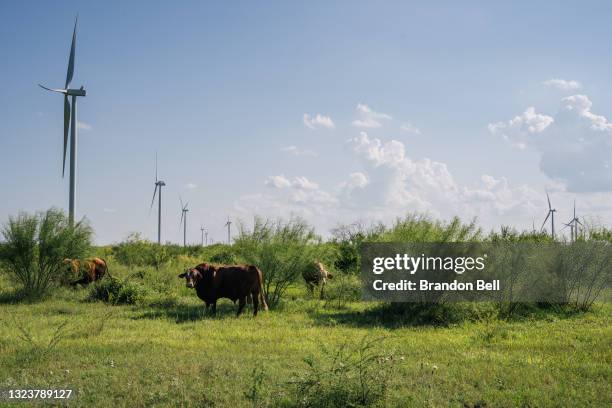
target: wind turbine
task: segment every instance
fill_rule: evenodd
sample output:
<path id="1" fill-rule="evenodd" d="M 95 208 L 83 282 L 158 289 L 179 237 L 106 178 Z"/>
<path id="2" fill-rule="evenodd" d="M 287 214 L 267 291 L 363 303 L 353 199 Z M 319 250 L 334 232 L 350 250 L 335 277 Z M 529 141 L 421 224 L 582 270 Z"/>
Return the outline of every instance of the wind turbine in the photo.
<path id="1" fill-rule="evenodd" d="M 549 209 L 546 217 L 542 225 L 541 230 L 542 231 L 546 222 L 550 216 L 551 219 L 551 236 L 554 240 L 555 236 L 554 221 L 554 214 L 557 210 L 552 208 L 548 192 L 546 192 L 546 193 L 548 204 Z"/>
<path id="2" fill-rule="evenodd" d="M 568 223 L 564 223 L 565 227 L 570 227 L 570 231 L 571 239 L 572 241 L 576 241 L 578 237 L 579 228 L 578 225 L 583 225 L 580 221 L 578 217 L 576 215 L 576 203 L 574 199 L 573 216 L 573 217 Z"/>
<path id="3" fill-rule="evenodd" d="M 64 131 L 62 177 L 64 177 L 65 170 L 66 154 L 68 146 L 69 132 L 70 129 L 70 169 L 69 192 L 69 218 L 71 225 L 74 221 L 75 211 L 76 179 L 77 151 L 77 97 L 86 97 L 86 92 L 83 86 L 78 89 L 72 89 L 68 87 L 73 79 L 75 60 L 76 34 L 78 15 L 75 21 L 69 57 L 67 73 L 64 89 L 54 89 L 39 84 L 40 87 L 46 90 L 64 94 Z M 72 100 L 72 107 L 70 103 L 69 96 Z"/>
<path id="4" fill-rule="evenodd" d="M 155 161 L 155 187 L 153 197 L 151 202 L 150 211 L 151 211 L 155 198 L 157 192 L 159 189 L 158 202 L 158 244 L 161 245 L 161 225 L 162 203 L 162 188 L 166 185 L 164 181 L 158 179 L 157 156 L 156 152 Z"/>
<path id="5" fill-rule="evenodd" d="M 223 225 L 227 227 L 228 239 L 228 245 L 231 244 L 231 222 L 229 217 L 229 215 L 226 223 L 227 224 Z"/>
<path id="6" fill-rule="evenodd" d="M 202 236 L 201 237 L 201 246 L 204 246 L 204 242 L 205 228 L 201 225 L 200 229 L 201 231 Z"/>
<path id="7" fill-rule="evenodd" d="M 186 246 L 186 230 L 187 212 L 190 210 L 186 207 L 188 207 L 188 203 L 187 203 L 183 205 L 182 198 L 180 198 L 181 206 L 181 221 L 183 224 L 184 240 L 183 245 Z"/>

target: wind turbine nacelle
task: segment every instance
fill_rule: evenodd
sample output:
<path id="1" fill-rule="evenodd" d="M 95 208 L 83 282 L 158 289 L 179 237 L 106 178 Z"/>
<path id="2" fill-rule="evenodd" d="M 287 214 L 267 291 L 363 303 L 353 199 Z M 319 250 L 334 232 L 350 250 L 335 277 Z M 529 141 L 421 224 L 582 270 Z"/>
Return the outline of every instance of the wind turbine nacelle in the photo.
<path id="1" fill-rule="evenodd" d="M 84 89 L 67 89 L 66 92 L 67 95 L 72 96 L 78 96 L 82 97 L 86 96 L 86 90 Z"/>

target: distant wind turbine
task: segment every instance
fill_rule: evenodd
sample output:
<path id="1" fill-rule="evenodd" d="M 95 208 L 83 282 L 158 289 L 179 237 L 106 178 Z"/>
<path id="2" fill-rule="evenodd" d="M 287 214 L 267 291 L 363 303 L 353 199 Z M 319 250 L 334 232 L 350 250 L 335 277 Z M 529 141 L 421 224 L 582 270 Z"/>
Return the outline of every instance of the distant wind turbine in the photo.
<path id="1" fill-rule="evenodd" d="M 574 199 L 573 216 L 573 217 L 568 223 L 564 223 L 565 227 L 570 227 L 570 231 L 571 241 L 576 241 L 578 237 L 579 229 L 578 225 L 583 225 L 580 221 L 578 217 L 576 215 L 576 203 Z"/>
<path id="2" fill-rule="evenodd" d="M 205 228 L 201 225 L 200 229 L 201 231 L 202 236 L 201 237 L 201 246 L 204 246 L 205 242 L 204 238 L 205 234 Z"/>
<path id="3" fill-rule="evenodd" d="M 229 215 L 226 223 L 227 224 L 223 225 L 227 227 L 228 241 L 228 245 L 231 244 L 231 222 L 229 217 Z"/>
<path id="4" fill-rule="evenodd" d="M 186 246 L 186 234 L 187 216 L 187 212 L 190 210 L 186 207 L 188 207 L 188 203 L 187 203 L 183 205 L 182 198 L 180 198 L 181 206 L 181 221 L 183 224 L 183 228 L 184 238 L 183 245 Z"/>
<path id="5" fill-rule="evenodd" d="M 551 236 L 554 240 L 555 236 L 554 221 L 554 214 L 557 210 L 552 208 L 551 203 L 548 192 L 546 192 L 547 199 L 548 203 L 548 207 L 549 209 L 546 217 L 542 225 L 541 230 L 542 231 L 546 222 L 550 217 L 551 220 Z"/>
<path id="6" fill-rule="evenodd" d="M 155 187 L 153 196 L 150 207 L 150 212 L 154 203 L 155 197 L 159 189 L 158 202 L 158 238 L 157 242 L 161 245 L 161 225 L 162 203 L 162 188 L 166 185 L 164 181 L 158 179 L 157 156 L 156 152 L 155 161 Z"/>
<path id="7" fill-rule="evenodd" d="M 75 213 L 76 179 L 77 151 L 77 97 L 86 97 L 86 92 L 83 86 L 78 89 L 72 89 L 68 87 L 73 79 L 75 62 L 76 32 L 78 19 L 77 15 L 74 26 L 72 40 L 69 57 L 67 73 L 64 89 L 54 89 L 39 84 L 40 87 L 46 90 L 64 94 L 64 131 L 63 154 L 62 177 L 64 177 L 67 147 L 68 148 L 69 130 L 70 128 L 70 169 L 69 192 L 69 217 L 70 223 L 74 223 Z M 72 100 L 72 107 L 69 100 L 69 95 Z"/>

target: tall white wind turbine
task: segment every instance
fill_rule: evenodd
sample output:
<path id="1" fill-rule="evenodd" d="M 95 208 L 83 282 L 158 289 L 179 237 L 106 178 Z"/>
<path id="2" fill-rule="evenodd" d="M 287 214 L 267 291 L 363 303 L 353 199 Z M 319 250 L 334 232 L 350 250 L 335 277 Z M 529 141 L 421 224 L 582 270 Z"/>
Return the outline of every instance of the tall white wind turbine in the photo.
<path id="1" fill-rule="evenodd" d="M 555 236 L 554 215 L 555 211 L 557 210 L 552 208 L 551 203 L 548 192 L 546 192 L 547 199 L 548 203 L 548 207 L 549 209 L 546 217 L 542 225 L 541 230 L 542 231 L 544 227 L 544 226 L 549 218 L 551 219 L 551 236 L 554 240 Z"/>
<path id="2" fill-rule="evenodd" d="M 184 234 L 183 246 L 186 246 L 186 236 L 187 216 L 187 212 L 189 211 L 188 207 L 188 203 L 187 203 L 183 205 L 182 198 L 180 198 L 181 208 L 181 221 L 183 224 L 183 236 Z"/>
<path id="3" fill-rule="evenodd" d="M 155 160 L 155 187 L 153 196 L 150 207 L 150 212 L 151 210 L 157 193 L 159 190 L 158 199 L 158 239 L 157 241 L 160 246 L 161 244 L 161 231 L 162 197 L 162 188 L 166 185 L 164 181 L 158 179 L 157 157 L 156 153 Z"/>
<path id="4" fill-rule="evenodd" d="M 77 152 L 77 132 L 78 128 L 77 115 L 77 97 L 86 97 L 86 92 L 83 86 L 78 89 L 73 89 L 69 88 L 74 74 L 75 59 L 76 33 L 78 17 L 75 20 L 69 57 L 67 73 L 64 89 L 54 89 L 39 84 L 40 87 L 46 90 L 63 94 L 64 96 L 64 131 L 62 177 L 64 177 L 67 148 L 70 140 L 70 169 L 69 192 L 69 221 L 74 224 L 75 212 L 76 180 Z M 71 96 L 72 106 L 69 98 Z"/>

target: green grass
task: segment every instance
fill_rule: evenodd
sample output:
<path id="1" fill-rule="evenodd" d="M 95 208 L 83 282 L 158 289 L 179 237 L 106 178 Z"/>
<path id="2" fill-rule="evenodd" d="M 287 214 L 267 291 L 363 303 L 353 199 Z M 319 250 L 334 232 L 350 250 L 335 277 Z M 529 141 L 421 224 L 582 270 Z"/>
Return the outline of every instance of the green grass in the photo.
<path id="1" fill-rule="evenodd" d="M 203 304 L 177 280 L 176 296 L 169 304 L 112 306 L 99 302 L 85 302 L 88 290 L 64 290 L 40 303 L 0 305 L 0 388 L 73 388 L 78 395 L 68 405 L 134 407 L 157 406 L 206 406 L 227 407 L 252 406 L 246 396 L 253 383 L 253 368 L 261 369 L 261 405 L 289 404 L 296 400 L 290 380 L 306 370 L 305 357 L 322 358 L 322 348 L 352 347 L 365 337 L 384 338 L 379 347 L 391 372 L 388 391 L 382 406 L 469 406 L 508 407 L 610 406 L 612 402 L 612 337 L 610 305 L 598 305 L 593 312 L 566 316 L 544 315 L 524 320 L 471 322 L 447 327 L 418 326 L 398 327 L 367 312 L 377 305 L 354 302 L 341 309 L 324 309 L 322 301 L 306 299 L 302 287 L 292 288 L 284 307 L 252 318 L 249 312 L 236 319 L 232 302 L 222 302 L 217 318 L 202 314 Z M 58 327 L 67 320 L 56 347 L 47 347 Z M 33 343 L 19 338 L 23 331 L 32 335 Z"/>

